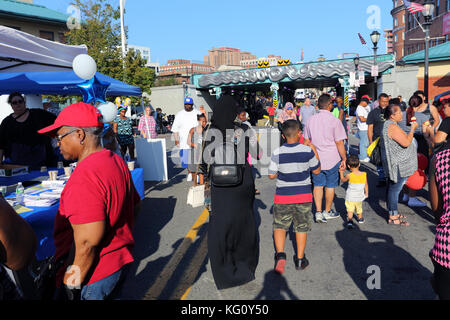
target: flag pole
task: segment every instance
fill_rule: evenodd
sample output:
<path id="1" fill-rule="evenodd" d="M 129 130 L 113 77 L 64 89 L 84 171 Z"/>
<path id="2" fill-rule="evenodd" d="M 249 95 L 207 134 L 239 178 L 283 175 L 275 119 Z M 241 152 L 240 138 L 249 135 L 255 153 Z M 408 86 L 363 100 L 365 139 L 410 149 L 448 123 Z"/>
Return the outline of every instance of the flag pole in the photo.
<path id="1" fill-rule="evenodd" d="M 124 0 L 119 0 L 120 2 L 120 11 L 121 29 L 122 48 L 122 57 L 123 61 L 125 60 L 126 50 L 126 36 L 125 32 L 124 15 Z"/>

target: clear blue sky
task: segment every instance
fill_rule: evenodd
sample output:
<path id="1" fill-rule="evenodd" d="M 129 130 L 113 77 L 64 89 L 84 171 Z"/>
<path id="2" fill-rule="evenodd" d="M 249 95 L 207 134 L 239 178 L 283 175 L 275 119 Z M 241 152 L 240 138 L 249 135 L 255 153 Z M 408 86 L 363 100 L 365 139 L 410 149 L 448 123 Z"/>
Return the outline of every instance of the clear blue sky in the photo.
<path id="1" fill-rule="evenodd" d="M 363 56 L 372 54 L 370 36 L 372 29 L 368 28 L 367 23 L 373 21 L 367 11 L 369 7 L 374 5 L 380 8 L 380 23 L 378 31 L 383 35 L 383 29 L 392 27 L 392 0 L 312 0 L 284 0 L 282 5 L 274 1 L 246 0 L 228 0 L 224 1 L 212 0 L 167 0 L 163 1 L 153 0 L 127 0 L 125 22 L 129 29 L 129 44 L 147 46 L 151 48 L 151 60 L 164 64 L 170 59 L 181 59 L 202 60 L 210 48 L 224 46 L 238 48 L 245 51 L 249 51 L 259 57 L 275 54 L 289 59 L 293 62 L 300 61 L 301 49 L 303 48 L 305 61 L 316 60 L 321 53 L 328 59 L 337 59 L 338 55 L 347 52 L 355 52 Z M 33 2 L 65 13 L 71 0 L 35 0 Z M 368 44 L 369 50 L 360 43 L 357 32 L 362 34 Z M 384 37 L 380 38 L 379 53 L 385 53 Z M 119 0 L 110 0 L 111 3 L 119 5 Z"/>

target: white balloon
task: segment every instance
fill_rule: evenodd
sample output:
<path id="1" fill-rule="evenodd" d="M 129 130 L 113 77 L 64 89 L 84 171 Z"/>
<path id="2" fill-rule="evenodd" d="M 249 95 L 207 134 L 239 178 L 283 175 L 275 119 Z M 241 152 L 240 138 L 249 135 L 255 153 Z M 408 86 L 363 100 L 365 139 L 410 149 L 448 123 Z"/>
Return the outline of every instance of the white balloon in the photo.
<path id="1" fill-rule="evenodd" d="M 74 58 L 72 66 L 74 71 L 77 76 L 85 80 L 89 80 L 93 78 L 95 75 L 97 71 L 97 66 L 95 60 L 90 56 L 86 54 L 80 54 Z"/>
<path id="2" fill-rule="evenodd" d="M 113 103 L 112 102 L 108 102 L 99 105 L 98 108 L 103 117 L 103 122 L 106 123 L 112 122 L 117 116 L 118 112 L 117 106 Z"/>

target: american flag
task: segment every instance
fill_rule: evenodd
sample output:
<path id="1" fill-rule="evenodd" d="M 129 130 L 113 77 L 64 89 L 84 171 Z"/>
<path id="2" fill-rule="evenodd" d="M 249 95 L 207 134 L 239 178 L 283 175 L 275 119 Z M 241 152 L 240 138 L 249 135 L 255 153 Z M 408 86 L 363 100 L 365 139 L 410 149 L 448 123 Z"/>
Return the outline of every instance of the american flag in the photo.
<path id="1" fill-rule="evenodd" d="M 362 44 L 365 45 L 366 45 L 366 42 L 360 33 L 358 33 L 358 35 Z"/>
<path id="2" fill-rule="evenodd" d="M 404 4 L 406 8 L 410 14 L 414 14 L 418 12 L 422 11 L 426 8 L 421 4 L 404 0 Z"/>

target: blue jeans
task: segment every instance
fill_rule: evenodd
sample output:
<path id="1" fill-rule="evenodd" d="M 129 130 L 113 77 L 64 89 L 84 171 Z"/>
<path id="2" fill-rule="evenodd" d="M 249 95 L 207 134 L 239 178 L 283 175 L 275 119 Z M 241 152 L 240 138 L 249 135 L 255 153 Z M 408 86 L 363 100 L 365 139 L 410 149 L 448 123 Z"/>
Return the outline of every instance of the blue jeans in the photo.
<path id="1" fill-rule="evenodd" d="M 408 179 L 408 177 L 402 178 L 398 175 L 397 182 L 398 183 L 395 183 L 389 179 L 387 190 L 387 206 L 389 213 L 390 216 L 397 216 L 398 214 L 398 205 L 400 192 L 401 192 L 404 185 Z"/>
<path id="2" fill-rule="evenodd" d="M 367 149 L 369 145 L 368 132 L 367 130 L 362 131 L 361 129 L 359 132 L 360 143 L 359 144 L 359 159 L 362 160 L 368 158 Z"/>
<path id="3" fill-rule="evenodd" d="M 122 276 L 124 267 L 118 271 L 111 275 L 103 279 L 83 287 L 81 293 L 81 300 L 104 300 L 110 298 L 118 283 Z"/>
<path id="4" fill-rule="evenodd" d="M 328 189 L 334 189 L 338 187 L 339 183 L 339 167 L 341 163 L 340 160 L 336 165 L 336 166 L 328 170 L 322 170 L 318 175 L 312 174 L 313 186 L 316 187 L 325 187 Z"/>

